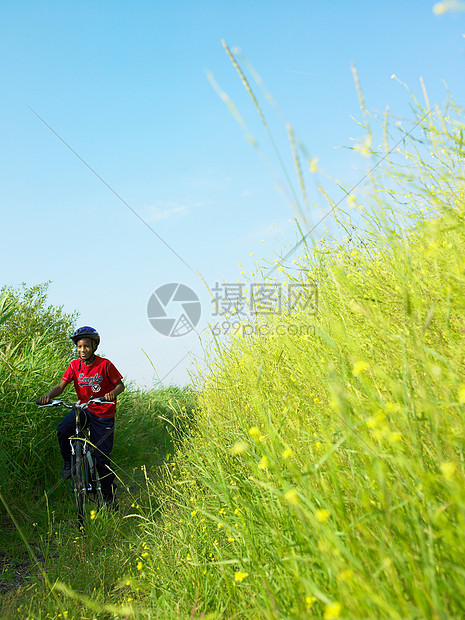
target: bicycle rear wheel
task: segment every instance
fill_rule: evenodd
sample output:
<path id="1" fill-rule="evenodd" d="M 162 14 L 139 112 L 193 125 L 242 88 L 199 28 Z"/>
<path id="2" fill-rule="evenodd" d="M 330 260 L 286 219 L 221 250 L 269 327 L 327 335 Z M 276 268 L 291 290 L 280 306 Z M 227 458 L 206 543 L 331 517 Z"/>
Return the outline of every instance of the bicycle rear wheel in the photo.
<path id="1" fill-rule="evenodd" d="M 81 524 L 84 518 L 87 487 L 87 464 L 83 452 L 83 446 L 81 441 L 76 440 L 74 444 L 74 454 L 72 454 L 71 467 L 73 487 L 77 506 L 79 523 L 80 521 Z"/>

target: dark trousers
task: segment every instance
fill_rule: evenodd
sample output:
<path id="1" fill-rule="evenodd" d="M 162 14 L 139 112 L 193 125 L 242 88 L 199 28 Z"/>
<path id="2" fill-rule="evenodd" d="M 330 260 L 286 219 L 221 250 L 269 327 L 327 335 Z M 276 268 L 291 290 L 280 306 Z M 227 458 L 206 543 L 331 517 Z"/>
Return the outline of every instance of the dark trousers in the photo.
<path id="1" fill-rule="evenodd" d="M 94 415 L 89 412 L 81 412 L 81 425 L 84 423 L 90 427 L 90 440 L 93 446 L 92 450 L 95 456 L 97 463 L 97 469 L 101 480 L 102 492 L 104 497 L 108 498 L 112 496 L 115 486 L 114 481 L 115 475 L 109 470 L 110 464 L 110 455 L 113 447 L 114 427 L 114 418 L 101 418 Z M 73 408 L 57 427 L 57 434 L 61 453 L 64 460 L 69 462 L 71 459 L 71 449 L 69 438 L 75 435 L 75 411 Z"/>

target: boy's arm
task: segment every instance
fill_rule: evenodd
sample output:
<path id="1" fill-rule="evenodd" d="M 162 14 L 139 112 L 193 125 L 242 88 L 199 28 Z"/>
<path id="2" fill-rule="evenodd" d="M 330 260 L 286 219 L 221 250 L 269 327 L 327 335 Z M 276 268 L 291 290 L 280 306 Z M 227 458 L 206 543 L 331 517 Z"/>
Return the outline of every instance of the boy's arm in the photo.
<path id="1" fill-rule="evenodd" d="M 51 389 L 47 395 L 39 397 L 39 401 L 41 405 L 47 404 L 57 396 L 58 396 L 62 393 L 64 389 L 68 384 L 66 381 L 61 380 L 59 384 Z"/>
<path id="2" fill-rule="evenodd" d="M 105 400 L 109 401 L 113 401 L 120 394 L 124 391 L 125 387 L 122 381 L 120 379 L 116 384 L 114 388 L 114 389 L 109 392 L 104 396 Z"/>

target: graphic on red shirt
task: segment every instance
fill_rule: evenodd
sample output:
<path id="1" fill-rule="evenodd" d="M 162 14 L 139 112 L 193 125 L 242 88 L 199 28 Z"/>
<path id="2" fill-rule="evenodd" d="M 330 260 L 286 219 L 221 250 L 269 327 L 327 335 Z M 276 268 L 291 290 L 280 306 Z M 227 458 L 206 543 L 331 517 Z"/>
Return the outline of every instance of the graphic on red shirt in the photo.
<path id="1" fill-rule="evenodd" d="M 73 380 L 78 400 L 81 402 L 88 402 L 91 398 L 102 397 L 114 388 L 118 381 L 122 380 L 122 376 L 113 364 L 107 359 L 96 356 L 92 365 L 88 366 L 80 359 L 76 359 L 72 360 L 64 374 L 62 380 L 69 384 Z M 98 417 L 113 418 L 117 407 L 113 404 L 93 404 L 89 406 L 89 411 Z"/>

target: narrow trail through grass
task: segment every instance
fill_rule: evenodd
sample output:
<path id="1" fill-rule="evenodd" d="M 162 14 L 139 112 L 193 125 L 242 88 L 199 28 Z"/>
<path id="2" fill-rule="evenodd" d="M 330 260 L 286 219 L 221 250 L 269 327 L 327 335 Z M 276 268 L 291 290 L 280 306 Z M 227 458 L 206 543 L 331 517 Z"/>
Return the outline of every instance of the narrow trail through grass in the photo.
<path id="1" fill-rule="evenodd" d="M 13 617 L 42 607 L 44 595 L 47 601 L 46 607 L 53 617 L 60 612 L 42 577 L 44 572 L 52 585 L 57 580 L 80 592 L 86 593 L 103 602 L 113 597 L 128 558 L 133 555 L 133 539 L 136 535 L 141 506 L 147 509 L 148 483 L 155 484 L 163 474 L 163 464 L 173 456 L 180 442 L 188 433 L 192 423 L 195 400 L 193 392 L 172 387 L 151 392 L 129 389 L 119 403 L 118 420 L 113 458 L 119 486 L 118 493 L 119 510 L 115 512 L 91 512 L 93 505 L 89 505 L 83 531 L 78 526 L 75 502 L 69 483 L 59 480 L 60 468 L 58 465 L 47 488 L 30 488 L 28 505 L 20 501 L 16 503 L 14 495 L 8 497 L 9 506 L 21 531 L 3 513 L 0 555 L 2 570 L 0 576 L 1 610 L 5 617 Z M 155 514 L 157 510 L 156 497 L 149 499 L 150 510 Z M 57 438 L 53 432 L 52 446 L 58 453 L 58 446 L 53 445 Z M 26 549 L 23 538 L 27 540 L 33 556 Z"/>

